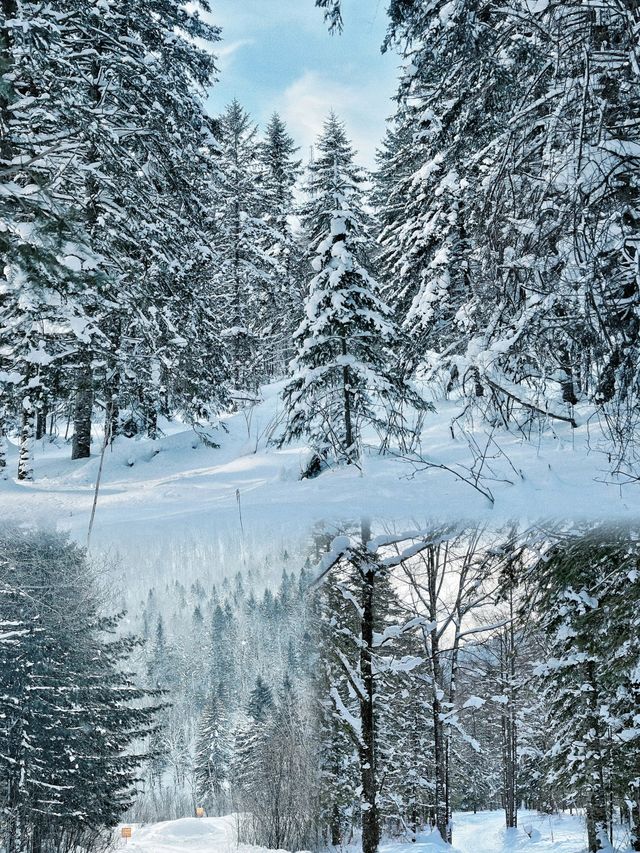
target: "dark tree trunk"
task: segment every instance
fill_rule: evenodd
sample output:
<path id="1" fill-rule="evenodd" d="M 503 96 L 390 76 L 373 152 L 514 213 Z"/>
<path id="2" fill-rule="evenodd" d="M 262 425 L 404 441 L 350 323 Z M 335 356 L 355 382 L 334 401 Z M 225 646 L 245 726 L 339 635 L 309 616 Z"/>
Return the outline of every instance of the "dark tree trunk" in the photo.
<path id="1" fill-rule="evenodd" d="M 46 399 L 42 399 L 37 411 L 36 419 L 35 436 L 36 441 L 41 440 L 46 434 L 46 428 L 48 413 L 48 409 Z"/>
<path id="2" fill-rule="evenodd" d="M 80 353 L 79 362 L 76 373 L 76 382 L 74 412 L 74 433 L 72 441 L 72 460 L 87 458 L 91 455 L 91 433 L 93 402 L 93 377 L 90 356 L 87 351 Z"/>
<path id="3" fill-rule="evenodd" d="M 341 824 L 340 815 L 338 804 L 334 802 L 332 809 L 331 824 L 330 823 L 331 845 L 335 847 L 339 846 L 342 842 Z"/>
<path id="4" fill-rule="evenodd" d="M 447 840 L 449 832 L 449 823 L 446 802 L 446 762 L 444 729 L 441 717 L 442 713 L 441 701 L 434 695 L 432 707 L 434 727 L 435 799 L 435 824 L 443 840 Z"/>
<path id="5" fill-rule="evenodd" d="M 596 796 L 592 796 L 590 801 L 586 808 L 586 815 L 588 846 L 589 853 L 596 853 L 603 849 L 602 842 L 607 833 L 607 822 L 606 805 L 600 802 Z"/>
<path id="6" fill-rule="evenodd" d="M 640 791 L 636 789 L 636 799 L 630 811 L 631 842 L 633 851 L 640 851 Z"/>
<path id="7" fill-rule="evenodd" d="M 592 789 L 589 803 L 586 810 L 589 848 L 590 853 L 596 853 L 603 848 L 603 840 L 607 838 L 609 829 L 608 822 L 607 795 L 604 770 L 603 741 L 598 710 L 600 705 L 598 685 L 593 662 L 589 661 L 587 665 L 587 682 L 591 688 L 589 695 L 589 706 L 593 730 L 596 734 L 593 752 L 593 764 L 590 774 L 595 784 Z"/>
<path id="8" fill-rule="evenodd" d="M 430 652 L 433 682 L 433 690 L 432 709 L 434 728 L 434 752 L 435 786 L 434 794 L 435 802 L 435 825 L 444 841 L 451 840 L 451 830 L 448 811 L 446 741 L 444 725 L 442 718 L 442 693 L 444 681 L 440 654 L 438 629 L 434 627 L 431 633 L 431 645 Z M 429 559 L 433 564 L 429 567 L 428 576 L 428 596 L 430 611 L 430 620 L 434 626 L 438 625 L 437 612 L 438 590 L 436 563 L 438 559 L 437 553 L 429 553 Z"/>
<path id="9" fill-rule="evenodd" d="M 503 730 L 504 744 L 505 816 L 506 828 L 517 828 L 517 752 L 516 691 L 515 681 L 516 667 L 516 654 L 514 620 L 513 584 L 509 584 L 509 592 L 510 622 L 504 633 L 504 673 L 506 681 L 508 702 L 505 709 Z"/>
<path id="10" fill-rule="evenodd" d="M 374 601 L 376 565 L 372 562 L 367 562 L 365 547 L 370 535 L 367 522 L 363 524 L 363 564 L 360 568 L 363 582 L 362 605 L 360 666 L 364 695 L 360 697 L 361 733 L 360 762 L 362 793 L 362 853 L 377 853 L 380 837 L 377 798 L 376 760 L 375 739 L 374 679 L 372 661 L 374 625 Z"/>
<path id="11" fill-rule="evenodd" d="M 5 408 L 0 407 L 0 476 L 6 476 L 5 472 L 6 470 L 7 462 L 6 431 L 5 421 L 6 415 Z"/>
<path id="12" fill-rule="evenodd" d="M 344 416 L 345 437 L 345 441 L 347 452 L 347 463 L 350 464 L 353 460 L 355 456 L 355 451 L 353 447 L 354 439 L 352 416 L 352 393 L 350 381 L 350 375 L 348 366 L 344 365 L 342 369 L 343 373 Z M 347 355 L 347 345 L 346 338 L 342 337 L 341 345 L 343 357 Z"/>

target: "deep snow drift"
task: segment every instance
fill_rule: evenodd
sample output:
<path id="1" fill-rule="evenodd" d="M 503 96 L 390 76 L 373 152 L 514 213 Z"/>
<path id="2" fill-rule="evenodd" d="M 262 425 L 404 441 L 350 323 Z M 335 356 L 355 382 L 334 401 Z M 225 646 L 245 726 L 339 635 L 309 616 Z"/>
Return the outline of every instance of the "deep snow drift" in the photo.
<path id="1" fill-rule="evenodd" d="M 430 520 L 473 519 L 615 518 L 636 516 L 640 511 L 640 482 L 617 482 L 609 473 L 607 456 L 598 450 L 599 440 L 595 423 L 586 421 L 577 430 L 558 422 L 533 441 L 478 425 L 471 437 L 487 454 L 477 486 L 493 496 L 494 503 L 463 479 L 474 462 L 474 453 L 457 425 L 450 427 L 459 404 L 443 402 L 435 414 L 426 413 L 420 461 L 378 455 L 374 436 L 365 436 L 371 443 L 358 470 L 355 466 L 327 471 L 312 481 L 298 479 L 310 455 L 302 444 L 278 449 L 268 440 L 280 431 L 282 420 L 281 383 L 263 388 L 263 400 L 255 408 L 225 418 L 226 429 L 215 432 L 218 448 L 206 446 L 192 429 L 178 422 L 161 424 L 165 435 L 157 440 L 119 438 L 106 454 L 94 531 L 95 540 L 111 543 L 128 538 L 169 536 L 191 530 L 208 536 L 235 533 L 245 532 L 285 538 L 298 535 L 316 521 L 338 521 L 366 514 L 382 521 L 416 528 Z M 7 480 L 0 481 L 0 515 L 58 523 L 82 540 L 87 530 L 99 464 L 101 427 L 97 426 L 92 459 L 70 462 L 70 446 L 62 440 L 38 442 L 35 458 L 35 482 L 15 481 L 17 449 L 11 446 Z M 447 465 L 459 474 L 427 465 Z"/>
<path id="2" fill-rule="evenodd" d="M 379 853 L 456 853 L 513 853 L 517 851 L 530 851 L 534 853 L 582 853 L 586 848 L 586 838 L 583 818 L 566 814 L 552 817 L 531 812 L 521 812 L 519 818 L 520 828 L 506 832 L 504 828 L 504 813 L 500 811 L 473 813 L 454 813 L 454 848 L 442 843 L 438 835 L 426 833 L 419 836 L 417 843 L 405 842 L 383 843 Z M 136 853 L 189 853 L 265 853 L 265 848 L 236 844 L 236 826 L 234 818 L 230 816 L 219 818 L 186 818 L 134 829 L 131 840 L 118 842 L 117 849 L 125 848 Z M 625 838 L 614 839 L 617 850 L 626 850 Z M 348 853 L 355 853 L 356 848 L 348 847 Z"/>

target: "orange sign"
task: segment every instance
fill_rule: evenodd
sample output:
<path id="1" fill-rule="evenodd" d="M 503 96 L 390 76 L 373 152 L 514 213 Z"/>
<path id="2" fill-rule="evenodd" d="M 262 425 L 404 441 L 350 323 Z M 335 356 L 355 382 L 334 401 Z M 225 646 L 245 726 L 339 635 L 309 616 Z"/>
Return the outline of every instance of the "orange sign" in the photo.
<path id="1" fill-rule="evenodd" d="M 126 839 L 131 838 L 132 834 L 132 828 L 129 826 L 125 826 L 121 828 L 121 837 Z"/>
<path id="2" fill-rule="evenodd" d="M 203 807 L 197 807 L 196 810 L 196 817 L 201 818 L 205 816 L 205 811 Z"/>

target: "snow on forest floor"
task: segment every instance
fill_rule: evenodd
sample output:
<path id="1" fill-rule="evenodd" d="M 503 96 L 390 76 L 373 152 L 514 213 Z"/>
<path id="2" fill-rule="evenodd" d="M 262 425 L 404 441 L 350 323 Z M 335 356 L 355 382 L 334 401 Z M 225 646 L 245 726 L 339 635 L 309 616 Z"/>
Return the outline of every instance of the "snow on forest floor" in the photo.
<path id="1" fill-rule="evenodd" d="M 613 518 L 636 516 L 640 511 L 640 483 L 624 485 L 612 481 L 606 456 L 593 448 L 599 439 L 593 422 L 574 429 L 561 422 L 531 443 L 518 435 L 496 432 L 490 441 L 484 427 L 478 426 L 472 437 L 489 452 L 481 485 L 493 493 L 495 504 L 450 472 L 370 451 L 363 460 L 361 472 L 355 466 L 331 470 L 312 480 L 298 479 L 309 455 L 304 444 L 278 449 L 267 441 L 282 420 L 281 383 L 265 387 L 263 400 L 249 412 L 236 413 L 225 420 L 228 431 L 218 430 L 219 449 L 205 446 L 191 429 L 176 421 L 162 424 L 164 435 L 159 440 L 119 438 L 106 453 L 94 537 L 106 543 L 144 531 L 147 536 L 164 535 L 190 527 L 208 534 L 239 528 L 238 499 L 239 493 L 244 529 L 286 536 L 299 532 L 317 520 L 340 521 L 366 514 L 375 519 L 394 519 L 398 526 L 413 527 L 435 520 L 480 519 Z M 92 459 L 70 462 L 70 445 L 61 440 L 38 442 L 35 458 L 35 481 L 27 483 L 10 478 L 0 482 L 0 515 L 58 524 L 82 539 L 86 533 L 99 464 L 101 428 L 97 425 Z M 458 404 L 445 402 L 425 418 L 421 454 L 430 464 L 454 466 L 461 473 L 474 462 L 468 441 L 457 429 L 453 438 L 450 425 Z M 13 474 L 17 464 L 17 448 L 11 446 L 8 473 Z"/>
<path id="2" fill-rule="evenodd" d="M 442 842 L 437 834 L 425 833 L 419 836 L 417 843 L 403 842 L 386 842 L 381 845 L 380 853 L 444 853 L 447 849 L 451 853 L 513 853 L 529 850 L 533 853 L 582 853 L 587 849 L 584 822 L 582 818 L 565 814 L 552 817 L 531 812 L 521 812 L 519 818 L 520 828 L 506 832 L 504 828 L 504 811 L 490 811 L 477 813 L 454 813 L 454 844 L 452 848 Z M 265 848 L 236 844 L 235 819 L 229 816 L 220 818 L 187 818 L 155 824 L 135 829 L 129 842 L 119 841 L 116 850 L 126 849 L 134 853 L 231 853 L 265 853 Z M 615 842 L 615 849 L 624 850 L 624 839 Z M 356 848 L 348 847 L 345 853 L 356 853 Z"/>
<path id="3" fill-rule="evenodd" d="M 225 817 L 201 818 L 189 817 L 171 821 L 167 821 L 140 827 L 134 827 L 130 841 L 118 840 L 115 850 L 126 850 L 132 853 L 173 853 L 181 850 L 187 853 L 239 853 L 263 853 L 266 849 L 248 845 L 237 845 L 236 816 L 230 815 Z"/>

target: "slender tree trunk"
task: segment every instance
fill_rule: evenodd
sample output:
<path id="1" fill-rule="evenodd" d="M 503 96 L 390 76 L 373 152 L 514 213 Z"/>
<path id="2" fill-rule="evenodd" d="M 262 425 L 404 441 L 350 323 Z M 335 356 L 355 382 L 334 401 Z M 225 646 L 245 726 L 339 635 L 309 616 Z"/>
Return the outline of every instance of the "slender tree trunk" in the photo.
<path id="1" fill-rule="evenodd" d="M 437 693 L 437 687 L 432 704 L 434 727 L 434 753 L 435 775 L 435 820 L 436 826 L 443 840 L 447 840 L 449 827 L 448 815 L 446 805 L 446 768 L 444 726 L 441 718 L 442 712 L 442 705 Z"/>
<path id="2" fill-rule="evenodd" d="M 25 397 L 22 404 L 21 423 L 18 466 L 17 479 L 23 481 L 28 481 L 33 479 L 33 450 L 35 435 L 35 412 L 33 404 L 29 397 Z"/>
<path id="3" fill-rule="evenodd" d="M 504 635 L 505 665 L 505 673 L 507 681 L 507 694 L 508 700 L 506 708 L 505 727 L 505 806 L 506 828 L 517 828 L 517 731 L 515 702 L 516 702 L 515 690 L 516 656 L 514 618 L 513 584 L 509 585 L 509 595 L 510 621 Z"/>
<path id="4" fill-rule="evenodd" d="M 6 425 L 6 410 L 4 406 L 0 406 L 0 478 L 6 478 L 7 456 L 7 451 L 6 436 L 7 432 Z"/>
<path id="5" fill-rule="evenodd" d="M 635 800 L 630 811 L 631 843 L 633 851 L 640 851 L 640 789 L 636 788 L 635 795 Z"/>
<path id="6" fill-rule="evenodd" d="M 331 822 L 330 827 L 331 845 L 335 847 L 339 846 L 342 842 L 341 824 L 340 815 L 338 804 L 334 801 L 332 808 Z"/>
<path id="7" fill-rule="evenodd" d="M 443 682 L 443 674 L 440 656 L 439 639 L 437 628 L 438 620 L 438 564 L 439 556 L 437 548 L 429 551 L 428 582 L 428 597 L 430 612 L 430 619 L 434 627 L 431 632 L 431 639 L 429 652 L 433 682 L 432 708 L 434 731 L 434 752 L 435 786 L 434 794 L 435 806 L 435 824 L 443 840 L 447 841 L 450 836 L 450 828 L 447 804 L 447 770 L 446 749 L 442 702 L 444 697 Z"/>
<path id="8" fill-rule="evenodd" d="M 606 804 L 601 802 L 597 795 L 592 794 L 590 801 L 587 805 L 586 810 L 586 816 L 588 845 L 589 853 L 596 853 L 603 849 L 603 840 L 607 838 L 607 813 Z"/>
<path id="9" fill-rule="evenodd" d="M 90 355 L 86 349 L 79 353 L 79 361 L 76 373 L 76 380 L 74 414 L 74 433 L 72 441 L 72 459 L 88 458 L 91 453 L 91 435 L 93 400 L 93 376 Z"/>
<path id="10" fill-rule="evenodd" d="M 46 428 L 48 413 L 48 408 L 46 398 L 43 397 L 37 409 L 35 433 L 36 442 L 40 440 L 46 435 Z"/>
<path id="11" fill-rule="evenodd" d="M 352 417 L 352 393 L 348 366 L 344 365 L 342 369 L 343 373 L 344 416 L 345 436 L 345 442 L 347 450 L 347 464 L 351 464 L 355 455 L 355 450 L 353 447 L 354 439 Z M 341 343 L 342 355 L 347 356 L 347 344 L 346 339 L 343 335 Z"/>
<path id="12" fill-rule="evenodd" d="M 374 623 L 374 602 L 376 565 L 372 562 L 362 564 L 361 569 L 363 582 L 361 632 L 360 673 L 365 695 L 360 697 L 361 732 L 360 763 L 362 794 L 362 853 L 377 853 L 380 835 L 377 800 L 375 711 L 374 706 L 374 679 L 372 663 Z M 370 537 L 368 524 L 363 521 L 363 547 Z"/>
<path id="13" fill-rule="evenodd" d="M 603 848 L 603 841 L 608 835 L 608 823 L 607 794 L 605 782 L 601 726 L 598 713 L 600 703 L 598 687 L 593 661 L 588 661 L 587 666 L 587 681 L 591 688 L 589 695 L 589 706 L 593 729 L 596 735 L 593 756 L 594 764 L 587 770 L 593 785 L 587 810 L 587 823 L 589 847 L 590 853 L 596 853 Z"/>

